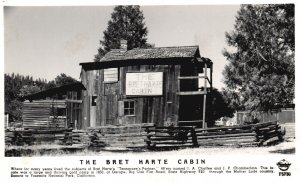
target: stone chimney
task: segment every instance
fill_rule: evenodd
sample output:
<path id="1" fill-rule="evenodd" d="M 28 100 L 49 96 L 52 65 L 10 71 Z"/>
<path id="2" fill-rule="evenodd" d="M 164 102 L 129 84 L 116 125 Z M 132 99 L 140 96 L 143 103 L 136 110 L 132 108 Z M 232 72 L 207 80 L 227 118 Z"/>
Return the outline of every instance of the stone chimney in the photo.
<path id="1" fill-rule="evenodd" d="M 121 39 L 120 42 L 120 49 L 123 51 L 127 51 L 127 40 Z"/>

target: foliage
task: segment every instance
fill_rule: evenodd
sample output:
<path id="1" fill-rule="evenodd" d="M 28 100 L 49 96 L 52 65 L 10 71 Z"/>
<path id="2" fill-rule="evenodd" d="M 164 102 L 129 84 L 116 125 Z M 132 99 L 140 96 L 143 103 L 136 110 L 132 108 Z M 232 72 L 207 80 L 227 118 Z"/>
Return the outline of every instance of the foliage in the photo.
<path id="1" fill-rule="evenodd" d="M 44 88 L 46 84 L 46 80 L 39 79 L 35 80 L 33 80 L 33 78 L 29 76 L 24 76 L 17 74 L 12 73 L 10 76 L 10 74 L 6 74 L 4 75 L 5 91 L 5 112 L 9 113 L 13 119 L 14 120 L 21 120 L 22 112 L 22 103 L 19 99 L 19 98 L 27 93 L 31 93 L 37 91 L 39 91 Z"/>
<path id="2" fill-rule="evenodd" d="M 230 105 L 229 101 L 228 101 L 223 93 L 224 92 L 219 92 L 218 89 L 214 88 L 207 94 L 207 101 L 206 116 L 206 120 L 208 123 L 208 127 L 209 127 L 213 126 L 216 120 L 221 118 L 222 117 L 233 117 L 234 110 Z"/>
<path id="3" fill-rule="evenodd" d="M 4 76 L 5 82 L 4 80 L 5 86 L 5 112 L 9 113 L 14 121 L 18 121 L 22 120 L 22 105 L 23 107 L 22 101 L 20 98 L 25 96 L 39 92 L 39 91 L 64 85 L 65 84 L 69 84 L 76 81 L 75 79 L 71 77 L 64 74 L 61 74 L 56 77 L 54 81 L 47 82 L 45 79 L 40 79 L 40 78 L 35 80 L 30 76 L 24 76 L 17 74 L 11 73 L 13 74 L 5 74 Z"/>
<path id="4" fill-rule="evenodd" d="M 263 111 L 267 112 L 293 103 L 294 96 L 295 76 L 295 60 L 294 56 L 295 52 L 294 27 L 294 4 L 274 4 L 270 5 L 242 5 L 237 15 L 233 31 L 226 34 L 227 44 L 232 47 L 231 51 L 225 49 L 223 53 L 229 62 L 226 66 L 223 72 L 225 84 L 227 85 L 226 96 L 228 97 L 239 96 L 238 99 L 232 98 L 232 107 L 239 109 L 243 108 L 252 112 Z"/>
<path id="5" fill-rule="evenodd" d="M 20 91 L 18 95 L 20 97 L 22 97 L 36 93 L 41 91 L 41 88 L 35 85 L 24 85 L 20 90 Z"/>
<path id="6" fill-rule="evenodd" d="M 61 74 L 57 76 L 54 80 L 55 82 L 55 86 L 57 87 L 69 84 L 76 82 L 78 81 L 70 76 L 65 75 L 67 74 L 61 73 Z"/>
<path id="7" fill-rule="evenodd" d="M 102 33 L 104 34 L 103 41 L 100 41 L 100 45 L 103 46 L 98 49 L 98 53 L 95 57 L 94 61 L 100 61 L 104 54 L 108 52 L 112 49 L 120 49 L 120 39 L 124 39 L 128 41 L 128 50 L 135 48 L 142 47 L 150 47 L 150 45 L 146 43 L 147 39 L 146 37 L 148 32 L 144 22 L 144 17 L 142 11 L 140 10 L 140 6 L 116 6 L 111 16 L 111 20 L 108 21 L 108 28 Z"/>

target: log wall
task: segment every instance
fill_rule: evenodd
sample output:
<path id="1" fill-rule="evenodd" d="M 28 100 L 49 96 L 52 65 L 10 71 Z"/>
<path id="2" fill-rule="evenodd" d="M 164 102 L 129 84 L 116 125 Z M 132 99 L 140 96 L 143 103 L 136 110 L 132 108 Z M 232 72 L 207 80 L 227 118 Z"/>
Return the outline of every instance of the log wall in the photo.
<path id="1" fill-rule="evenodd" d="M 64 100 L 38 100 L 36 101 L 25 101 L 23 107 L 23 128 L 45 129 L 46 128 L 65 128 L 66 126 L 66 116 L 59 116 L 55 118 L 52 113 L 52 108 L 57 108 L 66 109 L 66 104 Z"/>

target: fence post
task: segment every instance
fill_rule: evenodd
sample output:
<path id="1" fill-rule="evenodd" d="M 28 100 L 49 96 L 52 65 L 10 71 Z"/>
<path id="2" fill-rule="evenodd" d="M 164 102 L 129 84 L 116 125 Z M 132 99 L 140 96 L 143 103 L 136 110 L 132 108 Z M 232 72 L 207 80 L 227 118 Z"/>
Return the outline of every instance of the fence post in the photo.
<path id="1" fill-rule="evenodd" d="M 195 127 L 192 127 L 191 130 L 192 139 L 193 145 L 194 147 L 198 147 L 199 145 L 198 146 L 197 136 L 195 132 Z"/>
<path id="2" fill-rule="evenodd" d="M 151 127 L 147 126 L 144 131 L 147 132 L 146 142 L 148 150 L 151 146 L 151 142 L 149 134 L 150 134 L 150 129 L 149 128 Z"/>

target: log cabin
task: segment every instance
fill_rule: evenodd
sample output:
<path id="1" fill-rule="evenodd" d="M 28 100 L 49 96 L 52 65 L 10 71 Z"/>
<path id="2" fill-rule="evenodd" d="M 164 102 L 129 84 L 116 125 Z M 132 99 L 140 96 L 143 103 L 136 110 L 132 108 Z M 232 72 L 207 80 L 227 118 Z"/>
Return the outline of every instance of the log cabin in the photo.
<path id="1" fill-rule="evenodd" d="M 189 126 L 206 127 L 205 117 L 206 95 L 212 87 L 213 62 L 209 59 L 201 56 L 198 46 L 159 47 L 149 48 L 136 48 L 131 50 L 127 50 L 127 40 L 121 40 L 120 49 L 114 49 L 109 52 L 98 62 L 90 62 L 80 63 L 81 69 L 80 79 L 86 89 L 82 93 L 82 124 L 80 125 L 82 129 L 101 127 L 118 126 L 144 125 L 169 126 L 167 125 L 182 126 Z"/>
<path id="2" fill-rule="evenodd" d="M 82 117 L 81 118 L 81 113 L 82 104 L 81 95 L 85 88 L 80 82 L 73 83 L 54 88 L 49 89 L 41 91 L 40 92 L 22 97 L 21 99 L 24 100 L 23 105 L 23 116 L 22 114 L 23 121 L 22 128 L 33 129 L 62 129 L 66 128 L 81 129 L 82 127 L 80 126 Z"/>

